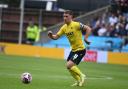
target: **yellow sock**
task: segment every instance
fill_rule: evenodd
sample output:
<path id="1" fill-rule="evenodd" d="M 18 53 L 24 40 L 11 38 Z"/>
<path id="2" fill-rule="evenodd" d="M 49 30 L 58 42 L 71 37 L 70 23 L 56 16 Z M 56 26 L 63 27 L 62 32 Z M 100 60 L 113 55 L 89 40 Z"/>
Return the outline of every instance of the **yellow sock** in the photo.
<path id="1" fill-rule="evenodd" d="M 69 70 L 69 71 L 75 80 L 76 79 L 78 81 L 80 81 L 80 77 L 75 73 L 71 70 Z"/>
<path id="2" fill-rule="evenodd" d="M 77 66 L 73 66 L 73 68 L 72 66 L 70 70 L 77 74 L 79 76 L 83 75 L 82 74 L 82 73 L 78 67 Z"/>

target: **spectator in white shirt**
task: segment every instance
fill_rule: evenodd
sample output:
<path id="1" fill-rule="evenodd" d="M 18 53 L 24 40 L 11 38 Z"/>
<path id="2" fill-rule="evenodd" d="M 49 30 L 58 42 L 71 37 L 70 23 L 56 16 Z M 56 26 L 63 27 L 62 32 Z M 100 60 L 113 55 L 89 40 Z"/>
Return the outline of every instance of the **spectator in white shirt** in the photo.
<path id="1" fill-rule="evenodd" d="M 105 36 L 105 35 L 107 31 L 107 27 L 106 29 L 105 24 L 101 25 L 103 26 L 98 30 L 98 36 Z"/>
<path id="2" fill-rule="evenodd" d="M 112 14 L 109 18 L 109 24 L 112 25 L 113 25 L 118 22 L 118 17 L 114 14 Z"/>

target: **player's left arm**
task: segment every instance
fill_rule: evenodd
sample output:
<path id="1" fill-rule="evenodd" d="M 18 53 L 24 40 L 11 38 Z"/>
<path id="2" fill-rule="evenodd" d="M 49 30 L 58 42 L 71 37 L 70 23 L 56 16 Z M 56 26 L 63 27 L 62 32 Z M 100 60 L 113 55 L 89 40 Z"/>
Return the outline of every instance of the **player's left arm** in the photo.
<path id="1" fill-rule="evenodd" d="M 88 37 L 91 33 L 91 31 L 92 29 L 88 26 L 80 23 L 80 28 L 84 31 L 86 31 L 86 33 L 84 37 L 84 41 L 88 44 L 90 44 L 89 40 L 88 42 Z"/>

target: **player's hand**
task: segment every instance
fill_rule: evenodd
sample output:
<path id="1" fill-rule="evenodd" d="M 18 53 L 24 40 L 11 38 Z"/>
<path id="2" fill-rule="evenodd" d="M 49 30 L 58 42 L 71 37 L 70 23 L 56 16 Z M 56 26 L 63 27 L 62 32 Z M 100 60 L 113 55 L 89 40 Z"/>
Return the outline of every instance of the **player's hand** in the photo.
<path id="1" fill-rule="evenodd" d="M 85 43 L 88 45 L 90 45 L 91 42 L 87 41 L 89 40 L 84 39 Z"/>
<path id="2" fill-rule="evenodd" d="M 52 31 L 48 31 L 48 36 L 51 37 L 52 37 Z"/>

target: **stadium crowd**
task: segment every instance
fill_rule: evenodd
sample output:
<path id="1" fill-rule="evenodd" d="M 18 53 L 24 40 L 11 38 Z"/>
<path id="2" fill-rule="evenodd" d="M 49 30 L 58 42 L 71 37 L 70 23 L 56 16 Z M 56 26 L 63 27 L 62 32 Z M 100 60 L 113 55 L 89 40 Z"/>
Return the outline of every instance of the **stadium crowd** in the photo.
<path id="1" fill-rule="evenodd" d="M 111 0 L 111 6 L 110 10 L 109 10 L 101 16 L 97 16 L 94 18 L 93 19 L 90 25 L 91 25 L 91 26 L 93 30 L 92 34 L 95 36 L 99 36 L 114 37 L 119 37 L 123 39 L 124 41 L 124 45 L 128 44 L 128 0 Z"/>

